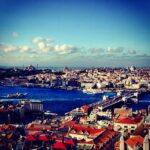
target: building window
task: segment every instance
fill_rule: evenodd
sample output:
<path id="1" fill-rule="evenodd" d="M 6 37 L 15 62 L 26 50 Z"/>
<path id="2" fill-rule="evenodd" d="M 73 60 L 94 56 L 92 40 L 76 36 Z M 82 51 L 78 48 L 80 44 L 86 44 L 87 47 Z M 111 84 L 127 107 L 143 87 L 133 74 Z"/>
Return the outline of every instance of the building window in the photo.
<path id="1" fill-rule="evenodd" d="M 135 130 L 131 130 L 131 133 L 135 132 L 133 131 Z"/>

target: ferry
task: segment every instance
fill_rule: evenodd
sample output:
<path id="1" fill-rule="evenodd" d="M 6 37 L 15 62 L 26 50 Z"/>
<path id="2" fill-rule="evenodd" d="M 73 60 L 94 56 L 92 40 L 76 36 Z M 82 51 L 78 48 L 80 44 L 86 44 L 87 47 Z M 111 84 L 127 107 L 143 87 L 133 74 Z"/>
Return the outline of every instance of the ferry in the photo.
<path id="1" fill-rule="evenodd" d="M 83 89 L 83 93 L 90 94 L 100 94 L 105 93 L 99 89 Z"/>
<path id="2" fill-rule="evenodd" d="M 18 92 L 14 94 L 8 94 L 5 98 L 12 99 L 15 98 L 13 99 L 26 98 L 27 94 L 28 93 L 18 93 Z"/>

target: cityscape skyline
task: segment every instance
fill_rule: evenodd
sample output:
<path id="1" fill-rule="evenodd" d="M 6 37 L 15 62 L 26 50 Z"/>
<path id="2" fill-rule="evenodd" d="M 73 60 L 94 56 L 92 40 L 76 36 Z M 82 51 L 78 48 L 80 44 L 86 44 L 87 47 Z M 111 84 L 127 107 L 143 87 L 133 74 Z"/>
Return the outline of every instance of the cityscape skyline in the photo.
<path id="1" fill-rule="evenodd" d="M 96 66 L 124 67 L 132 65 L 143 67 L 149 67 L 150 55 L 150 28 L 149 30 L 150 22 L 150 4 L 147 0 L 141 1 L 128 0 L 124 1 L 118 0 L 117 1 L 111 0 L 103 1 L 93 0 L 94 1 L 88 0 L 87 1 L 81 0 L 54 0 L 46 1 L 38 0 L 22 1 L 16 0 L 13 1 L 9 0 L 2 0 L 0 3 L 0 20 L 1 18 L 0 27 L 0 66 L 19 66 L 32 64 L 34 65 L 38 64 L 42 66 L 57 66 L 61 67 L 65 66 L 82 67 L 98 67 Z"/>

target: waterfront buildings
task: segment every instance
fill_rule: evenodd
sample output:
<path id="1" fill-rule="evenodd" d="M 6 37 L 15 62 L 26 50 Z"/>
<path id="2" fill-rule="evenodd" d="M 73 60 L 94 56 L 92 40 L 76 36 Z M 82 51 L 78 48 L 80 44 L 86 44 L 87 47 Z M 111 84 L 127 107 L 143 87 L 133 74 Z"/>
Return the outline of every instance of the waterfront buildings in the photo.
<path id="1" fill-rule="evenodd" d="M 126 132 L 127 130 L 128 133 L 132 132 L 144 122 L 144 117 L 140 116 L 137 116 L 133 117 L 127 117 L 119 119 L 115 119 L 114 122 L 114 129 L 115 131 Z"/>
<path id="2" fill-rule="evenodd" d="M 33 66 L 29 66 L 27 70 L 24 71 L 16 68 L 15 71 L 10 69 L 6 70 L 0 70 L 2 72 L 1 75 L 0 84 L 5 85 L 16 85 L 44 87 L 52 88 L 71 89 L 76 89 L 95 93 L 99 93 L 101 91 L 124 90 L 137 90 L 141 88 L 144 88 L 149 89 L 150 85 L 149 83 L 150 79 L 150 72 L 149 68 L 139 68 L 131 67 L 131 69 L 119 68 L 101 68 L 85 69 L 79 70 L 81 69 L 75 69 L 53 70 L 44 69 L 42 70 L 36 70 Z M 7 71 L 11 71 L 13 75 L 8 75 Z"/>
<path id="3" fill-rule="evenodd" d="M 50 112 L 45 112 L 42 101 L 34 100 L 22 100 L 14 105 L 8 101 L 6 106 L 1 102 L 0 111 L 0 149 L 7 150 L 17 149 L 30 150 L 39 149 L 52 150 L 50 149 L 59 150 L 82 150 L 142 150 L 149 150 L 150 139 L 149 120 L 149 114 L 147 114 L 147 110 L 136 110 L 134 111 L 125 107 L 120 108 L 117 104 L 121 103 L 125 104 L 128 103 L 128 99 L 132 99 L 132 103 L 136 102 L 137 104 L 140 96 L 144 93 L 149 92 L 150 70 L 149 68 L 138 68 L 132 67 L 128 69 L 118 68 L 120 69 L 106 68 L 100 68 L 79 70 L 75 70 L 66 68 L 62 71 L 37 70 L 31 66 L 25 70 L 29 73 L 23 77 L 15 74 L 11 78 L 3 77 L 0 81 L 1 85 L 7 85 L 11 83 L 11 85 L 35 86 L 51 88 L 59 88 L 69 90 L 77 89 L 75 90 L 106 91 L 117 91 L 117 95 L 112 98 L 104 96 L 102 100 L 91 104 L 82 106 L 65 113 L 64 116 L 55 115 Z M 118 107 L 113 110 L 111 106 Z M 20 71 L 15 68 L 15 72 Z"/>
<path id="4" fill-rule="evenodd" d="M 30 103 L 30 107 L 31 111 L 37 111 L 42 112 L 43 110 L 43 102 L 41 101 L 35 100 L 34 102 L 33 99 Z"/>

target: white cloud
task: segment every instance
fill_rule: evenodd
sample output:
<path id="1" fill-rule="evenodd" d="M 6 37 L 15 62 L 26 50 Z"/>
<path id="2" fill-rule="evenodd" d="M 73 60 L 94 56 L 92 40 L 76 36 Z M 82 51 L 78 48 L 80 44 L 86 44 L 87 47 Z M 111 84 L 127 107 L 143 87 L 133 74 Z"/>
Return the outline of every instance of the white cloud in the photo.
<path id="1" fill-rule="evenodd" d="M 124 49 L 123 47 L 112 48 L 108 47 L 110 48 L 107 48 L 107 51 L 111 53 L 121 53 L 125 50 Z"/>
<path id="2" fill-rule="evenodd" d="M 32 40 L 32 41 L 38 48 L 39 52 L 43 52 L 46 53 L 50 51 L 52 47 L 50 44 L 55 40 L 49 38 L 47 39 L 46 39 L 42 37 L 34 37 Z"/>
<path id="3" fill-rule="evenodd" d="M 13 32 L 11 33 L 12 37 L 16 38 L 19 37 L 19 33 L 15 32 Z"/>
<path id="4" fill-rule="evenodd" d="M 34 37 L 32 40 L 33 43 L 36 44 L 42 41 L 45 41 L 44 38 L 40 37 Z"/>
<path id="5" fill-rule="evenodd" d="M 34 38 L 33 38 L 32 42 L 41 50 L 45 48 L 47 46 L 47 42 L 44 38 L 40 37 L 36 37 Z"/>
<path id="6" fill-rule="evenodd" d="M 28 46 L 26 45 L 21 46 L 19 48 L 20 52 L 26 52 L 31 50 L 32 49 Z"/>
<path id="7" fill-rule="evenodd" d="M 17 50 L 17 47 L 11 44 L 0 44 L 0 51 L 3 52 L 12 52 Z"/>
<path id="8" fill-rule="evenodd" d="M 64 54 L 70 54 L 75 52 L 79 49 L 78 48 L 72 45 L 66 44 L 58 45 L 56 45 L 52 42 L 54 42 L 54 40 L 50 38 L 46 39 L 42 37 L 36 37 L 32 39 L 32 42 L 38 47 L 38 51 L 36 51 L 40 53 L 42 52 L 46 53 L 51 52 L 51 51 L 56 53 L 57 54 L 63 55 Z"/>
<path id="9" fill-rule="evenodd" d="M 32 50 L 29 46 L 25 45 L 21 46 L 17 46 L 10 44 L 0 44 L 0 51 L 3 52 L 7 53 L 14 52 L 23 52 L 32 51 Z"/>
<path id="10" fill-rule="evenodd" d="M 33 54 L 40 54 L 44 53 L 46 54 L 52 52 L 56 54 L 60 54 L 61 55 L 65 54 L 69 54 L 77 52 L 80 49 L 77 47 L 72 45 L 66 44 L 58 45 L 54 44 L 52 39 L 47 39 L 40 37 L 36 37 L 32 39 L 33 44 L 37 47 L 36 48 L 28 46 L 29 45 L 23 45 L 17 46 L 10 44 L 0 44 L 0 48 L 1 52 L 5 52 L 6 53 L 10 52 L 14 52 L 14 51 L 18 53 L 18 52 L 31 54 L 35 53 Z"/>
<path id="11" fill-rule="evenodd" d="M 54 49 L 57 54 L 62 54 L 60 55 L 66 54 L 70 54 L 75 52 L 78 51 L 78 48 L 74 46 L 65 44 L 61 45 L 55 45 Z"/>

